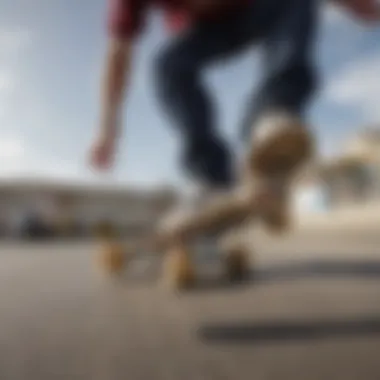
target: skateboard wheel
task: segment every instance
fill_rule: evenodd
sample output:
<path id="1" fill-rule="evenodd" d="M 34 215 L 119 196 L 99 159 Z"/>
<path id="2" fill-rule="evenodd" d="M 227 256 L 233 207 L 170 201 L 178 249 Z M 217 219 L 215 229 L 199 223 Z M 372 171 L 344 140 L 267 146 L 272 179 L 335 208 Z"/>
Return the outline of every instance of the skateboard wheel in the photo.
<path id="1" fill-rule="evenodd" d="M 109 273 L 116 274 L 120 273 L 124 268 L 126 260 L 125 253 L 121 245 L 115 244 L 110 244 L 102 247 L 99 259 L 101 267 Z"/>
<path id="2" fill-rule="evenodd" d="M 260 205 L 261 209 L 260 214 L 260 219 L 261 221 L 269 232 L 276 234 L 284 233 L 289 231 L 291 227 L 291 213 L 289 209 L 289 201 L 287 193 L 283 193 L 286 189 L 279 188 L 277 194 L 274 193 L 270 190 L 263 192 L 260 199 Z M 279 186 L 286 186 L 283 184 L 279 184 Z"/>
<path id="3" fill-rule="evenodd" d="M 95 226 L 94 231 L 96 236 L 100 239 L 107 241 L 116 237 L 116 230 L 114 226 L 111 223 L 107 222 L 100 222 Z"/>
<path id="4" fill-rule="evenodd" d="M 167 254 L 165 258 L 164 269 L 164 278 L 166 283 L 175 288 L 181 290 L 189 288 L 193 286 L 195 282 L 195 270 L 189 254 L 185 247 L 177 247 L 170 250 Z"/>
<path id="5" fill-rule="evenodd" d="M 288 232 L 291 228 L 291 223 L 290 216 L 288 211 L 281 208 L 272 212 L 265 214 L 262 218 L 263 222 L 268 230 L 272 233 L 276 234 L 280 234 Z"/>
<path id="6" fill-rule="evenodd" d="M 229 281 L 239 281 L 247 279 L 249 276 L 250 271 L 250 267 L 249 252 L 242 247 L 238 248 L 232 249 L 227 252 L 225 259 L 225 269 L 227 277 Z"/>

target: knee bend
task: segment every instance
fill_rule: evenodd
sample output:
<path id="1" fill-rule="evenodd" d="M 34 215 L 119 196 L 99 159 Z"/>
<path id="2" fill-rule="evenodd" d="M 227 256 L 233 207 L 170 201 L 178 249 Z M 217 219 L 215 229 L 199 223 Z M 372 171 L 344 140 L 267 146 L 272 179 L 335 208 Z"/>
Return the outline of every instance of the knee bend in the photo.
<path id="1" fill-rule="evenodd" d="M 319 78 L 317 73 L 315 69 L 312 65 L 308 64 L 306 64 L 299 68 L 299 77 L 298 81 L 300 85 L 300 86 L 303 90 L 304 96 L 305 98 L 309 98 L 313 96 L 318 89 Z"/>
<path id="2" fill-rule="evenodd" d="M 180 81 L 182 82 L 187 79 L 192 79 L 196 72 L 196 68 L 192 65 L 191 61 L 183 52 L 175 50 L 170 49 L 160 52 L 155 61 L 155 75 L 157 79 L 161 82 L 168 83 L 177 83 Z"/>
<path id="3" fill-rule="evenodd" d="M 316 72 L 313 66 L 308 64 L 298 64 L 296 65 L 292 65 L 283 71 L 273 78 L 275 83 L 279 86 L 282 86 L 289 89 L 289 91 L 294 92 L 301 98 L 304 99 L 311 97 L 316 91 L 318 86 L 318 77 Z"/>

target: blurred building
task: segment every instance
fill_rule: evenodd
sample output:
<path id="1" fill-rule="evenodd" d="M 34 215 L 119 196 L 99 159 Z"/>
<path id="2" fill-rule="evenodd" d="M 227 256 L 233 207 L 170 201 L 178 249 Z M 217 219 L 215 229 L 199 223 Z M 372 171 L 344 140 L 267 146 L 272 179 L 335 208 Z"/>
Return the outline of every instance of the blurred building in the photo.
<path id="1" fill-rule="evenodd" d="M 302 207 L 302 201 L 304 207 L 325 209 L 378 199 L 380 200 L 380 129 L 372 128 L 361 132 L 346 142 L 340 152 L 333 157 L 325 160 L 314 163 L 308 170 L 300 184 L 299 207 Z"/>
<path id="2" fill-rule="evenodd" d="M 369 129 L 348 140 L 339 156 L 320 165 L 318 169 L 318 173 L 325 188 L 328 193 L 330 201 L 333 205 L 340 205 L 348 203 L 355 203 L 380 198 L 380 130 L 376 129 Z"/>
<path id="3" fill-rule="evenodd" d="M 176 195 L 174 190 L 169 188 L 158 188 L 150 190 L 133 188 L 128 188 L 124 186 L 100 186 L 47 181 L 3 180 L 0 184 L 0 230 L 9 231 L 19 227 L 22 222 L 31 217 L 37 218 L 46 224 L 59 230 L 80 229 L 86 233 L 90 231 L 98 224 L 106 221 L 114 225 L 119 229 L 134 229 L 145 228 L 153 223 L 159 216 L 166 209 L 174 202 Z"/>

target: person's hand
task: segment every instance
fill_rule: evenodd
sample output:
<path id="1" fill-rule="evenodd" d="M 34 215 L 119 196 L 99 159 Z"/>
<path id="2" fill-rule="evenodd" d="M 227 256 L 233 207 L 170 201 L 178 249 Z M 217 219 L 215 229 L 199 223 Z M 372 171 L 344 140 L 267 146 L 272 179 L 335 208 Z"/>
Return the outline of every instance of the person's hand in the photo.
<path id="1" fill-rule="evenodd" d="M 380 21 L 380 3 L 376 0 L 338 0 L 344 6 L 357 18 L 365 22 L 371 22 L 371 23 Z"/>
<path id="2" fill-rule="evenodd" d="M 100 135 L 95 141 L 91 148 L 90 155 L 90 163 L 93 168 L 100 171 L 106 171 L 112 168 L 113 164 L 114 164 L 116 140 L 114 136 Z"/>

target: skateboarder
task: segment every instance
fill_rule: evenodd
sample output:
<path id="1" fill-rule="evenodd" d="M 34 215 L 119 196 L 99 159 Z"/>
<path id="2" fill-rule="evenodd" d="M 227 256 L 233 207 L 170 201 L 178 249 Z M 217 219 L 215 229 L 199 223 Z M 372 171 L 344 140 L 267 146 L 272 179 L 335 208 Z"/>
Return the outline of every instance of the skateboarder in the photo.
<path id="1" fill-rule="evenodd" d="M 284 162 L 293 167 L 305 158 L 305 146 L 297 146 L 306 140 L 292 140 L 292 129 L 306 131 L 305 111 L 318 83 L 314 66 L 313 55 L 319 0 L 113 0 L 109 0 L 109 39 L 102 96 L 100 125 L 91 153 L 92 165 L 104 171 L 112 165 L 122 120 L 122 103 L 132 72 L 132 62 L 137 35 L 142 32 L 147 11 L 150 6 L 157 5 L 164 9 L 169 28 L 176 34 L 162 50 L 155 63 L 155 87 L 163 109 L 182 138 L 182 162 L 185 172 L 207 187 L 218 191 L 230 188 L 236 181 L 233 159 L 227 144 L 216 128 L 211 99 L 202 80 L 202 72 L 208 65 L 221 61 L 249 48 L 262 47 L 264 61 L 261 88 L 249 99 L 243 129 L 251 164 L 263 173 Z M 341 0 L 335 1 L 365 20 L 378 20 L 379 16 L 376 0 Z M 283 136 L 291 136 L 288 140 Z"/>

